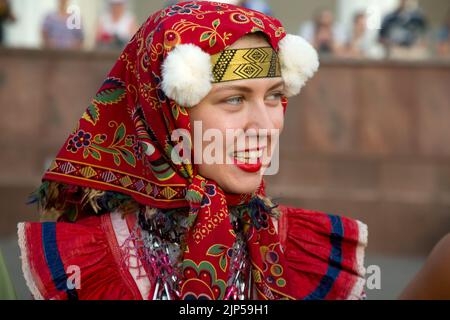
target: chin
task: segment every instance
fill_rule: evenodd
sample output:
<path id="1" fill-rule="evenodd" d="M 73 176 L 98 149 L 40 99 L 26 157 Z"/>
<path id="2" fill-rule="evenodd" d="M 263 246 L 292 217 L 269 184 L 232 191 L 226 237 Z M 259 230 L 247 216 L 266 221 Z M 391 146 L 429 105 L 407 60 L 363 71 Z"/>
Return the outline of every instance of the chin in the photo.
<path id="1" fill-rule="evenodd" d="M 262 180 L 261 172 L 253 173 L 248 173 L 241 170 L 232 165 L 214 165 L 210 166 L 206 165 L 200 165 L 199 170 L 200 175 L 201 175 L 208 179 L 214 180 L 221 188 L 225 193 L 240 194 L 247 194 L 255 192 L 259 187 Z"/>
<path id="2" fill-rule="evenodd" d="M 225 177 L 220 185 L 223 190 L 228 193 L 239 194 L 247 194 L 255 192 L 259 187 L 261 183 L 262 179 L 261 175 L 258 173 L 251 174 L 247 173 L 241 173 L 238 175 L 236 175 Z"/>

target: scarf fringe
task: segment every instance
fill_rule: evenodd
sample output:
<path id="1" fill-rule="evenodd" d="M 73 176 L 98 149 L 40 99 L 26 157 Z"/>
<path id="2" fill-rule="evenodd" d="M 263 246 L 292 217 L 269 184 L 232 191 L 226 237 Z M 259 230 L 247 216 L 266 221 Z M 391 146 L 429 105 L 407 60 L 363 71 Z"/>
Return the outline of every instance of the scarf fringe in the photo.
<path id="1" fill-rule="evenodd" d="M 263 211 L 267 213 L 272 217 L 276 219 L 279 219 L 281 212 L 280 214 L 280 209 L 278 208 L 278 204 L 275 204 L 272 199 L 266 196 L 258 195 L 252 199 L 249 205 L 252 206 L 256 206 L 263 210 Z"/>
<path id="2" fill-rule="evenodd" d="M 89 214 L 99 215 L 108 212 L 113 212 L 119 209 L 125 215 L 136 212 L 144 207 L 137 202 L 130 196 L 115 192 L 108 191 L 104 191 L 56 182 L 50 181 L 44 181 L 38 189 L 30 195 L 27 204 L 37 204 L 39 210 L 43 219 L 58 219 L 62 217 L 66 218 L 70 221 L 74 222 L 77 218 L 79 210 L 85 210 Z"/>
<path id="3" fill-rule="evenodd" d="M 39 188 L 30 195 L 27 202 L 28 205 L 37 204 L 42 218 L 54 220 L 63 216 L 70 221 L 76 221 L 79 210 L 86 210 L 91 214 L 99 215 L 108 212 L 113 212 L 119 209 L 125 215 L 136 212 L 142 209 L 150 216 L 154 214 L 155 210 L 140 204 L 130 196 L 116 192 L 99 190 L 72 185 L 51 181 L 44 181 Z M 252 208 L 259 208 L 267 213 L 272 217 L 278 219 L 280 215 L 278 205 L 273 202 L 271 198 L 261 195 L 257 195 L 252 199 L 248 205 Z M 196 192 L 191 192 L 195 200 L 198 200 Z"/>

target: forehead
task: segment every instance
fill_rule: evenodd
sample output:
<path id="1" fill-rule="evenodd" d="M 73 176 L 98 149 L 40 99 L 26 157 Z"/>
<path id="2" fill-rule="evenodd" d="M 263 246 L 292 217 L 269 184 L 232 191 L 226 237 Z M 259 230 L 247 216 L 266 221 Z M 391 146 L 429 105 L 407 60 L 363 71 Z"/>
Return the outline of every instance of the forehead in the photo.
<path id="1" fill-rule="evenodd" d="M 270 44 L 263 34 L 259 33 L 255 33 L 257 34 L 250 34 L 246 35 L 239 39 L 228 48 L 229 49 L 237 49 L 252 48 L 265 47 L 270 46 Z"/>
<path id="2" fill-rule="evenodd" d="M 284 80 L 280 77 L 275 78 L 269 78 L 253 79 L 239 80 L 213 84 L 210 94 L 220 93 L 224 93 L 232 91 L 249 92 L 265 92 L 269 90 L 282 89 L 284 85 Z"/>

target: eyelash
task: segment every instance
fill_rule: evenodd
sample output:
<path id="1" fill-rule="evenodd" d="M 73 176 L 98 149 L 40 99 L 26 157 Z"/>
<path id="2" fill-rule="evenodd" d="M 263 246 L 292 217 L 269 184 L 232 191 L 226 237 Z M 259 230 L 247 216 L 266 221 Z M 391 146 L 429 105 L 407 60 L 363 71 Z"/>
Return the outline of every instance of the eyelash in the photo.
<path id="1" fill-rule="evenodd" d="M 234 97 L 228 98 L 226 101 L 226 103 L 233 105 L 237 105 L 241 103 L 244 99 L 242 96 L 236 96 Z M 238 99 L 241 101 L 238 103 L 232 103 L 232 101 L 236 101 Z"/>
<path id="2" fill-rule="evenodd" d="M 225 100 L 226 103 L 233 105 L 239 105 L 244 99 L 244 97 L 240 96 L 234 96 L 236 97 L 232 97 Z M 282 100 L 280 99 L 284 96 L 283 93 L 279 92 L 275 92 L 267 96 L 267 97 L 271 97 L 271 96 L 275 97 L 275 100 Z M 234 103 L 232 102 L 238 100 L 239 98 L 239 102 L 238 103 Z"/>

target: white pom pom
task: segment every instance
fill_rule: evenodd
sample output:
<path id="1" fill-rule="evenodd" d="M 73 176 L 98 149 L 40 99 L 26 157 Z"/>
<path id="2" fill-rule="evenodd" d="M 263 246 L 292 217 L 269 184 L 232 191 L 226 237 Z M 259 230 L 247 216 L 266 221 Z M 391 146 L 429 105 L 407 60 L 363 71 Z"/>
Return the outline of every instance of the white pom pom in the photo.
<path id="1" fill-rule="evenodd" d="M 180 44 L 171 51 L 166 58 L 162 66 L 162 89 L 166 96 L 175 101 L 182 106 L 187 107 L 192 107 L 198 104 L 210 91 L 212 87 L 211 83 L 213 78 L 211 69 L 211 59 L 210 55 L 201 50 L 198 46 L 191 44 Z"/>
<path id="2" fill-rule="evenodd" d="M 300 93 L 301 89 L 306 83 L 315 73 L 319 67 L 319 59 L 317 51 L 304 39 L 299 36 L 288 34 L 279 42 L 279 57 L 280 59 L 282 76 L 285 82 L 285 86 L 286 94 L 288 97 L 296 95 Z"/>

